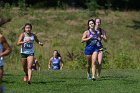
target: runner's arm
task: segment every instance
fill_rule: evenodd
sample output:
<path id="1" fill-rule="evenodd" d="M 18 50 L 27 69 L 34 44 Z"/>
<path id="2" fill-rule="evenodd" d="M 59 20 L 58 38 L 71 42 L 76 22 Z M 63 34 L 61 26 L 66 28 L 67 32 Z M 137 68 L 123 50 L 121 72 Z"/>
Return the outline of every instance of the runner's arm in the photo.
<path id="1" fill-rule="evenodd" d="M 102 34 L 101 37 L 106 43 L 107 41 L 106 31 L 102 30 Z"/>
<path id="2" fill-rule="evenodd" d="M 83 34 L 81 41 L 82 43 L 85 42 L 86 42 L 92 38 L 92 35 L 91 35 L 87 38 L 88 31 L 85 31 Z"/>
<path id="3" fill-rule="evenodd" d="M 0 56 L 5 56 L 11 53 L 12 50 L 4 36 L 1 37 L 3 48 L 4 46 L 4 50 L 1 54 L 0 52 Z"/>
<path id="4" fill-rule="evenodd" d="M 50 70 L 51 66 L 51 62 L 52 58 L 51 57 L 48 63 L 48 70 Z"/>
<path id="5" fill-rule="evenodd" d="M 35 34 L 34 33 L 35 40 L 39 45 L 43 46 L 43 43 L 40 42 Z"/>
<path id="6" fill-rule="evenodd" d="M 61 65 L 60 70 L 62 70 L 64 65 L 64 63 L 61 57 L 60 59 Z"/>
<path id="7" fill-rule="evenodd" d="M 20 36 L 19 36 L 17 44 L 18 46 L 24 44 L 22 43 L 26 43 L 23 41 L 24 34 L 22 34 L 24 33 L 20 34 Z"/>

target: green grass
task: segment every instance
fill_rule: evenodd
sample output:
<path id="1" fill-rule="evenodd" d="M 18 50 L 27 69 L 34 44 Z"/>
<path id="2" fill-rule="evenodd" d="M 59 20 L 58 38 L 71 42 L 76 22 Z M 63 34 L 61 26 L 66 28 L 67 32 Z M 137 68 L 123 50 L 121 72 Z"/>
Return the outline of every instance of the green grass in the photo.
<path id="1" fill-rule="evenodd" d="M 140 91 L 139 87 L 140 85 L 140 77 L 139 70 L 127 70 L 129 69 L 123 70 L 116 70 L 110 69 L 108 70 L 103 70 L 101 79 L 97 80 L 98 81 L 87 80 L 85 70 L 74 70 L 56 71 L 49 71 L 33 72 L 32 83 L 31 85 L 27 85 L 24 81 L 23 83 L 23 73 L 19 71 L 18 70 L 18 74 L 15 70 L 15 72 L 10 71 L 5 73 L 3 81 L 4 80 L 3 86 L 5 87 L 5 93 L 47 93 L 139 93 Z"/>

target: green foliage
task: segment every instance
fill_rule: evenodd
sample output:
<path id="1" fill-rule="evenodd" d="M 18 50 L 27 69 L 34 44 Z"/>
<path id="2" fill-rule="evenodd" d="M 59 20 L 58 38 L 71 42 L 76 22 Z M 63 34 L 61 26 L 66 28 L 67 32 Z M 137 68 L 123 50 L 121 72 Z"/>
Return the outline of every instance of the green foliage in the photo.
<path id="1" fill-rule="evenodd" d="M 39 2 L 37 3 L 33 6 L 31 7 L 38 8 L 43 7 L 44 8 L 48 8 L 47 4 L 49 3 L 46 1 L 42 1 L 44 2 Z"/>
<path id="2" fill-rule="evenodd" d="M 29 15 L 34 16 L 34 9 L 30 7 L 28 10 Z"/>
<path id="3" fill-rule="evenodd" d="M 62 10 L 56 9 L 58 10 L 51 9 L 47 10 L 41 9 L 37 10 L 31 9 L 29 7 L 28 11 L 21 10 L 18 8 L 10 9 L 11 12 L 4 12 L 10 8 L 6 8 L 1 9 L 0 15 L 7 17 L 12 14 L 12 21 L 4 25 L 3 24 L 2 30 L 4 35 L 5 35 L 13 50 L 12 54 L 10 55 L 11 56 L 6 58 L 7 63 L 8 64 L 12 65 L 9 67 L 5 67 L 5 69 L 14 69 L 12 68 L 16 66 L 15 65 L 8 62 L 13 62 L 17 63 L 18 68 L 20 68 L 20 47 L 16 46 L 17 39 L 20 33 L 22 32 L 21 29 L 24 24 L 28 22 L 32 23 L 33 27 L 33 33 L 37 34 L 38 37 L 40 41 L 45 41 L 43 47 L 41 47 L 37 44 L 35 42 L 35 55 L 41 63 L 43 67 L 43 69 L 46 69 L 48 60 L 52 55 L 52 51 L 56 48 L 60 52 L 65 64 L 64 67 L 68 68 L 75 69 L 85 68 L 86 61 L 85 60 L 83 52 L 84 48 L 84 44 L 80 43 L 83 32 L 83 31 L 87 30 L 87 20 L 96 16 L 89 16 L 87 11 L 85 10 L 75 10 L 71 9 L 65 10 L 60 9 Z M 140 65 L 138 65 L 140 61 L 140 59 L 138 55 L 140 55 L 139 51 L 139 39 L 140 41 L 139 24 L 140 20 L 139 19 L 139 13 L 136 11 L 127 11 L 123 12 L 117 11 L 110 11 L 106 17 L 106 15 L 103 10 L 95 10 L 99 12 L 98 17 L 102 19 L 102 27 L 107 33 L 108 38 L 108 42 L 102 44 L 108 49 L 104 49 L 103 68 L 134 68 L 139 69 Z M 27 15 L 19 16 L 21 11 L 23 11 Z"/>
<path id="4" fill-rule="evenodd" d="M 80 61 L 69 61 L 65 64 L 65 68 L 68 69 L 81 69 L 83 67 L 79 64 L 82 64 L 78 62 Z"/>
<path id="5" fill-rule="evenodd" d="M 112 3 L 108 1 L 110 0 L 107 0 L 107 4 L 106 2 L 105 6 L 107 9 L 111 9 L 112 4 L 110 4 Z"/>
<path id="6" fill-rule="evenodd" d="M 79 63 L 79 65 L 82 67 L 80 68 L 85 68 L 85 67 L 87 63 L 85 57 L 84 52 L 83 48 L 84 50 L 84 46 L 81 45 L 79 48 L 79 50 L 78 55 L 76 59 Z"/>
<path id="7" fill-rule="evenodd" d="M 97 0 L 90 0 L 87 2 L 87 6 L 90 11 L 96 11 L 99 6 L 96 1 Z"/>
<path id="8" fill-rule="evenodd" d="M 103 54 L 103 63 L 102 61 L 103 65 L 104 63 L 103 68 L 109 69 L 110 68 L 108 54 L 109 56 L 109 53 L 107 49 L 105 48 L 104 47 Z"/>
<path id="9" fill-rule="evenodd" d="M 98 9 L 99 5 L 98 5 L 96 0 L 88 0 L 87 5 L 89 12 L 90 10 L 90 15 L 93 16 L 91 15 L 96 15 L 96 10 Z"/>
<path id="10" fill-rule="evenodd" d="M 74 53 L 69 51 L 67 56 L 69 61 L 67 62 L 66 63 L 66 68 L 71 69 L 81 69 L 85 68 L 86 63 L 87 63 L 84 56 L 83 52 L 81 51 L 78 52 L 77 55 L 75 53 L 77 52 Z"/>
<path id="11" fill-rule="evenodd" d="M 26 5 L 25 0 L 19 0 L 18 2 L 18 6 L 20 9 L 21 10 L 26 10 Z"/>
<path id="12" fill-rule="evenodd" d="M 118 53 L 117 57 L 115 57 L 114 61 L 116 68 L 123 68 L 121 69 L 128 68 L 136 68 L 136 65 L 132 63 L 132 60 L 129 54 L 122 51 Z"/>
<path id="13" fill-rule="evenodd" d="M 57 8 L 63 9 L 67 9 L 68 7 L 69 6 L 65 3 L 61 1 L 63 0 L 58 0 L 57 3 Z"/>
<path id="14" fill-rule="evenodd" d="M 39 18 L 41 19 L 32 19 L 34 20 L 30 19 L 30 22 L 34 25 L 43 26 L 41 25 L 46 26 L 47 25 L 47 21 L 43 19 Z M 41 23 L 41 24 L 40 25 L 40 23 Z"/>
<path id="15" fill-rule="evenodd" d="M 16 33 L 11 31 L 12 32 L 9 32 L 7 36 L 8 37 L 8 41 L 9 40 L 13 43 L 14 42 L 15 44 L 14 40 L 15 42 L 15 37 L 17 37 Z"/>
<path id="16" fill-rule="evenodd" d="M 6 3 L 4 6 L 4 7 L 6 10 L 10 10 L 10 8 L 11 8 L 9 3 Z"/>
<path id="17" fill-rule="evenodd" d="M 27 7 L 25 6 L 27 6 L 25 2 L 25 0 L 19 0 L 18 2 L 18 6 L 20 10 L 19 12 L 19 16 L 23 16 L 26 15 L 27 9 Z"/>
<path id="18" fill-rule="evenodd" d="M 9 3 L 5 3 L 4 5 L 0 10 L 0 18 L 11 19 L 12 16 L 11 11 L 11 7 Z"/>
<path id="19" fill-rule="evenodd" d="M 1 0 L 0 3 L 1 6 L 3 7 L 5 3 L 15 4 L 15 5 L 20 2 L 22 3 L 24 1 L 28 1 L 25 3 L 29 5 L 27 6 L 31 5 L 35 8 L 52 8 L 67 9 L 68 7 L 77 8 L 84 8 L 84 9 L 88 7 L 87 4 L 87 3 L 91 2 L 95 2 L 96 1 L 101 7 L 98 7 L 98 9 L 102 7 L 103 8 L 117 9 L 121 9 L 125 10 L 129 9 L 133 10 L 131 9 L 135 9 L 139 10 L 140 9 L 139 5 L 140 1 L 138 0 L 119 0 L 119 2 L 116 0 L 29 0 L 31 1 L 27 0 Z M 95 3 L 91 4 L 94 5 L 95 5 Z"/>

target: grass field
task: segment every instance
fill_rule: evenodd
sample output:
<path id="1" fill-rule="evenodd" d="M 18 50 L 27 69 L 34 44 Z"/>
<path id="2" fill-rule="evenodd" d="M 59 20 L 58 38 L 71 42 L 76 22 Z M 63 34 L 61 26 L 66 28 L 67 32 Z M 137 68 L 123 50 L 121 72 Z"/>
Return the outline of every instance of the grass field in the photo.
<path id="1" fill-rule="evenodd" d="M 114 70 L 111 69 L 107 70 L 103 70 L 102 75 L 102 77 L 98 80 L 94 81 L 90 80 L 87 80 L 86 77 L 85 70 L 74 70 L 56 71 L 44 71 L 38 72 L 34 71 L 33 74 L 32 83 L 33 84 L 29 85 L 24 82 L 23 81 L 23 73 L 19 72 L 20 73 L 14 72 L 9 72 L 5 73 L 3 87 L 4 85 L 5 91 L 5 93 L 140 93 L 140 87 L 139 89 L 140 83 L 140 77 L 139 70 Z"/>

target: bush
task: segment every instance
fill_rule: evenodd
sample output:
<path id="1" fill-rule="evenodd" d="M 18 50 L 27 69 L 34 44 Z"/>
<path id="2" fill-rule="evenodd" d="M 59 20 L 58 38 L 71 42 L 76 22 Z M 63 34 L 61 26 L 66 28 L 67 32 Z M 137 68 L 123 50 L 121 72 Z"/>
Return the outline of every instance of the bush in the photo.
<path id="1" fill-rule="evenodd" d="M 97 0 L 89 0 L 87 3 L 88 10 L 89 10 L 92 15 L 96 15 L 96 11 L 99 6 L 96 1 Z"/>
<path id="2" fill-rule="evenodd" d="M 102 63 L 104 64 L 104 68 L 108 68 L 106 69 L 110 68 L 108 54 L 109 56 L 109 53 L 106 48 L 104 48 L 103 55 L 103 62 Z"/>
<path id="3" fill-rule="evenodd" d="M 129 68 L 135 68 L 136 66 L 136 65 L 132 63 L 132 58 L 131 60 L 130 55 L 125 52 L 123 52 L 123 51 L 119 53 L 115 59 L 114 58 L 116 68 L 122 68 L 120 69 Z"/>

